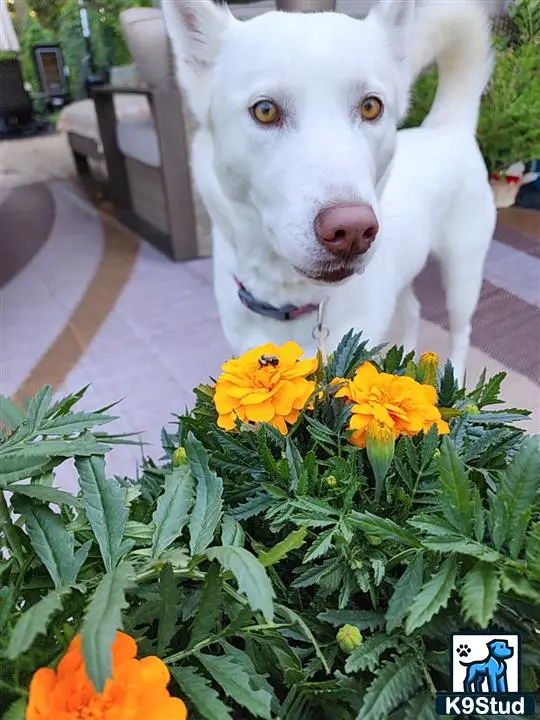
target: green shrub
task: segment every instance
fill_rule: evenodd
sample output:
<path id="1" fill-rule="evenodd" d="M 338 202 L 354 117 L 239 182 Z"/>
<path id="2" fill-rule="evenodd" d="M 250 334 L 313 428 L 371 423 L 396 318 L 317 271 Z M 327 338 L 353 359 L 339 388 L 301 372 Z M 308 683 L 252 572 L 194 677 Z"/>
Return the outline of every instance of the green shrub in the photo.
<path id="1" fill-rule="evenodd" d="M 285 437 L 269 425 L 251 424 L 229 433 L 217 427 L 213 385 L 198 387 L 195 411 L 177 419 L 176 430 L 162 430 L 165 457 L 158 464 L 148 459 L 136 479 L 106 477 L 104 455 L 121 439 L 98 429 L 111 420 L 104 410 L 85 414 L 74 409 L 83 392 L 52 405 L 50 388 L 42 388 L 23 412 L 4 397 L 1 404 L 0 486 L 14 494 L 0 503 L 0 527 L 3 531 L 0 602 L 0 705 L 15 701 L 22 714 L 29 680 L 38 667 L 55 664 L 76 632 L 82 632 L 87 667 L 96 687 L 101 688 L 110 668 L 110 645 L 119 626 L 137 639 L 141 654 L 164 657 L 172 673 L 171 691 L 187 701 L 191 718 L 280 718 L 284 720 L 419 720 L 434 718 L 434 692 L 448 689 L 448 637 L 451 632 L 486 628 L 521 633 L 523 648 L 523 686 L 537 692 L 540 655 L 540 441 L 514 425 L 529 413 L 497 407 L 503 375 L 480 378 L 474 390 L 459 390 L 449 364 L 436 378 L 438 405 L 452 429 L 442 440 L 433 429 L 415 437 L 399 437 L 383 471 L 374 451 L 351 445 L 346 428 L 351 408 L 335 397 L 334 377 L 351 377 L 357 367 L 369 359 L 382 372 L 428 380 L 427 372 L 399 349 L 369 352 L 359 338 L 349 333 L 327 365 L 318 367 L 314 407 L 304 411 Z M 75 496 L 54 488 L 54 468 L 73 457 L 81 491 Z"/>
<path id="2" fill-rule="evenodd" d="M 509 37 L 495 37 L 496 59 L 492 76 L 481 103 L 477 136 L 480 147 L 490 172 L 500 172 L 519 161 L 528 162 L 540 158 L 540 0 L 520 0 L 513 9 L 512 18 L 515 24 L 515 32 Z M 419 78 L 413 91 L 411 109 L 403 127 L 417 127 L 424 121 L 433 101 L 437 84 L 437 74 L 433 72 Z"/>

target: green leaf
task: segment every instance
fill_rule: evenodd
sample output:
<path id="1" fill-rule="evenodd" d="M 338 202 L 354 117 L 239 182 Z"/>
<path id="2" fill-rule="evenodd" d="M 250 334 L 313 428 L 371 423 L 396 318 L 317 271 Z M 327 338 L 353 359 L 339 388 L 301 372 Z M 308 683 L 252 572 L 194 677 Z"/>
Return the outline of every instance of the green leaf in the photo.
<path id="1" fill-rule="evenodd" d="M 17 700 L 12 704 L 10 706 L 4 714 L 2 720 L 25 720 L 26 715 L 27 703 L 27 698 L 23 697 Z"/>
<path id="2" fill-rule="evenodd" d="M 329 610 L 317 615 L 318 619 L 328 623 L 335 627 L 339 627 L 345 624 L 349 624 L 354 626 L 361 630 L 365 630 L 376 631 L 384 626 L 384 615 L 375 611 L 349 610 Z"/>
<path id="3" fill-rule="evenodd" d="M 190 433 L 184 442 L 191 471 L 196 481 L 196 497 L 189 524 L 190 542 L 190 551 L 192 555 L 203 553 L 213 541 L 215 531 L 220 521 L 223 503 L 222 499 L 223 481 L 209 467 L 207 453 L 203 445 Z"/>
<path id="4" fill-rule="evenodd" d="M 189 514 L 194 498 L 194 486 L 193 477 L 188 466 L 180 466 L 165 478 L 164 490 L 158 499 L 156 509 L 153 514 L 154 530 L 152 542 L 152 558 L 157 559 L 181 535 L 189 520 Z"/>
<path id="5" fill-rule="evenodd" d="M 418 695 L 411 699 L 407 708 L 404 720 L 438 720 L 439 716 L 435 713 L 435 698 L 430 692 Z"/>
<path id="6" fill-rule="evenodd" d="M 464 464 L 459 457 L 455 447 L 449 438 L 444 437 L 441 446 L 441 454 L 439 462 L 439 469 L 441 490 L 440 494 L 443 508 L 447 510 L 451 522 L 466 534 L 470 534 L 472 521 L 472 510 L 471 487 Z"/>
<path id="7" fill-rule="evenodd" d="M 14 452 L 11 454 L 2 456 L 0 464 L 0 489 L 6 489 L 12 483 L 31 478 L 44 473 L 50 463 L 49 458 L 36 457 L 22 452 Z"/>
<path id="8" fill-rule="evenodd" d="M 198 658 L 213 679 L 234 702 L 246 708 L 252 716 L 271 720 L 271 706 L 272 696 L 263 689 L 254 689 L 251 683 L 250 677 L 239 664 L 226 655 L 216 656 L 199 653 Z"/>
<path id="9" fill-rule="evenodd" d="M 163 657 L 175 633 L 178 617 L 180 610 L 179 595 L 176 580 L 170 564 L 165 564 L 160 574 L 159 579 L 158 633 L 157 634 L 157 653 L 159 657 Z"/>
<path id="10" fill-rule="evenodd" d="M 45 385 L 36 393 L 30 401 L 26 414 L 23 421 L 16 430 L 5 445 L 11 445 L 19 443 L 20 441 L 33 436 L 37 434 L 52 400 L 52 387 L 49 385 Z"/>
<path id="11" fill-rule="evenodd" d="M 26 484 L 22 484 L 14 483 L 9 485 L 9 491 L 13 493 L 39 500 L 46 503 L 52 503 L 58 505 L 68 505 L 74 507 L 80 507 L 81 503 L 79 499 L 67 492 L 51 487 L 34 483 Z"/>
<path id="12" fill-rule="evenodd" d="M 25 416 L 21 409 L 6 396 L 0 395 L 0 423 L 5 425 L 10 431 L 14 431 L 23 421 Z"/>
<path id="13" fill-rule="evenodd" d="M 71 435 L 75 433 L 81 433 L 94 427 L 110 423 L 118 418 L 100 413 L 93 412 L 79 412 L 77 413 L 70 413 L 56 416 L 44 424 L 42 429 L 44 434 L 62 436 Z"/>
<path id="14" fill-rule="evenodd" d="M 499 529 L 502 542 L 497 543 L 497 550 L 506 540 L 512 557 L 517 558 L 522 547 L 527 524 L 526 519 L 529 515 L 534 499 L 540 488 L 540 436 L 534 436 L 524 440 L 519 450 L 501 476 L 494 503 L 502 505 L 504 511 L 503 516 L 503 528 Z"/>
<path id="15" fill-rule="evenodd" d="M 80 437 L 78 438 L 65 440 L 61 439 L 55 439 L 47 440 L 41 439 L 38 441 L 23 444 L 21 450 L 25 455 L 40 458 L 44 457 L 51 458 L 67 458 L 79 456 L 83 457 L 93 455 L 102 455 L 109 451 L 110 447 L 104 443 L 98 442 L 94 437 Z"/>
<path id="16" fill-rule="evenodd" d="M 471 556 L 489 563 L 495 563 L 500 562 L 501 558 L 500 554 L 488 546 L 458 535 L 450 535 L 434 537 L 424 540 L 423 544 L 427 548 L 442 553 L 448 553 L 453 552 L 459 554 Z"/>
<path id="17" fill-rule="evenodd" d="M 373 673 L 380 662 L 380 658 L 388 649 L 396 647 L 396 638 L 388 636 L 382 633 L 377 633 L 366 640 L 357 648 L 353 652 L 347 659 L 344 670 L 348 673 L 354 673 L 368 670 Z"/>
<path id="18" fill-rule="evenodd" d="M 291 485 L 291 492 L 295 492 L 298 488 L 303 472 L 303 460 L 298 449 L 292 440 L 287 436 L 285 440 L 285 454 L 288 464 L 292 482 Z"/>
<path id="19" fill-rule="evenodd" d="M 27 610 L 18 620 L 12 633 L 7 650 L 7 656 L 12 660 L 24 653 L 29 649 L 38 635 L 47 633 L 48 625 L 53 615 L 62 609 L 62 601 L 64 597 L 71 592 L 71 588 L 64 588 L 54 590 L 50 592 L 38 602 Z"/>
<path id="20" fill-rule="evenodd" d="M 411 607 L 406 620 L 405 627 L 406 634 L 410 634 L 416 629 L 426 624 L 442 608 L 446 606 L 454 589 L 456 582 L 458 566 L 456 557 L 452 555 L 445 560 L 438 572 L 433 575 L 424 585 Z"/>
<path id="21" fill-rule="evenodd" d="M 126 492 L 115 479 L 107 478 L 105 474 L 105 461 L 103 457 L 93 456 L 89 458 L 77 458 L 75 463 L 78 470 L 82 495 L 82 503 L 99 546 L 104 565 L 107 573 L 111 573 L 117 565 L 124 551 L 122 544 L 129 512 L 126 503 Z"/>
<path id="22" fill-rule="evenodd" d="M 495 566 L 479 561 L 465 576 L 461 592 L 464 615 L 465 620 L 471 620 L 484 629 L 488 627 L 494 615 L 498 601 L 500 581 L 498 570 Z"/>
<path id="23" fill-rule="evenodd" d="M 191 649 L 199 642 L 208 638 L 214 631 L 221 613 L 222 597 L 222 587 L 219 575 L 219 569 L 217 563 L 212 563 L 206 574 L 205 581 L 200 598 L 197 605 L 197 611 L 194 618 L 188 647 Z"/>
<path id="24" fill-rule="evenodd" d="M 379 720 L 389 717 L 392 711 L 396 709 L 400 704 L 412 696 L 423 683 L 423 673 L 414 657 L 409 656 L 400 657 L 388 662 L 384 663 L 364 695 L 364 702 L 356 720 Z"/>
<path id="25" fill-rule="evenodd" d="M 82 639 L 82 649 L 88 675 L 98 693 L 102 692 L 106 681 L 112 675 L 112 645 L 115 639 L 117 630 L 122 629 L 122 610 L 128 606 L 125 596 L 126 591 L 133 583 L 133 569 L 130 564 L 124 563 L 115 568 L 112 572 L 103 576 L 86 609 L 81 631 Z"/>
<path id="26" fill-rule="evenodd" d="M 267 551 L 263 551 L 258 554 L 258 561 L 265 567 L 272 566 L 287 558 L 288 554 L 294 550 L 298 549 L 304 544 L 307 533 L 307 528 L 301 528 L 291 532 L 281 541 Z"/>
<path id="27" fill-rule="evenodd" d="M 227 545 L 244 546 L 245 538 L 245 533 L 243 528 L 230 514 L 225 514 L 222 520 L 221 537 L 222 541 L 222 545 Z"/>
<path id="28" fill-rule="evenodd" d="M 232 572 L 238 584 L 239 591 L 246 595 L 251 608 L 255 611 L 260 610 L 268 623 L 272 621 L 274 611 L 273 606 L 274 591 L 263 566 L 250 552 L 243 548 L 231 546 L 209 548 L 205 553 L 210 560 L 216 560 L 225 569 Z"/>
<path id="29" fill-rule="evenodd" d="M 32 505 L 26 501 L 21 500 L 18 504 L 18 509 L 24 516 L 28 535 L 33 548 L 49 572 L 54 584 L 57 588 L 75 583 L 79 571 L 86 557 L 83 553 L 76 556 L 74 548 L 75 544 L 74 534 L 66 529 L 60 516 L 52 511 L 48 507 Z"/>
<path id="30" fill-rule="evenodd" d="M 296 625 L 304 636 L 311 644 L 320 663 L 325 672 L 329 675 L 331 671 L 328 662 L 325 657 L 324 654 L 311 629 L 299 613 L 296 613 L 292 608 L 281 605 L 277 605 L 280 615 L 284 617 L 286 621 Z"/>
<path id="31" fill-rule="evenodd" d="M 384 540 L 387 540 L 399 543 L 412 547 L 421 548 L 422 546 L 417 537 L 407 530 L 388 518 L 383 518 L 368 512 L 361 513 L 353 510 L 349 519 L 350 524 L 364 531 L 365 534 L 379 537 Z"/>
<path id="32" fill-rule="evenodd" d="M 536 580 L 540 580 L 540 523 L 536 523 L 532 528 L 527 539 L 526 552 L 526 559 L 532 573 Z"/>
<path id="33" fill-rule="evenodd" d="M 419 551 L 399 579 L 394 588 L 394 591 L 389 601 L 386 616 L 386 629 L 388 633 L 400 627 L 411 606 L 419 592 L 423 582 L 423 554 Z"/>
<path id="34" fill-rule="evenodd" d="M 309 550 L 305 555 L 303 559 L 304 564 L 324 556 L 327 554 L 332 547 L 332 541 L 337 528 L 335 526 L 324 532 L 314 541 Z"/>
<path id="35" fill-rule="evenodd" d="M 187 698 L 194 706 L 202 718 L 206 720 L 230 720 L 231 709 L 226 706 L 221 700 L 209 681 L 204 677 L 194 667 L 188 666 L 183 667 L 170 667 L 171 674 L 180 687 L 181 695 Z"/>
<path id="36" fill-rule="evenodd" d="M 231 510 L 230 513 L 237 521 L 243 521 L 260 515 L 267 510 L 273 505 L 272 499 L 268 497 L 265 493 L 259 493 L 248 500 L 244 503 Z"/>

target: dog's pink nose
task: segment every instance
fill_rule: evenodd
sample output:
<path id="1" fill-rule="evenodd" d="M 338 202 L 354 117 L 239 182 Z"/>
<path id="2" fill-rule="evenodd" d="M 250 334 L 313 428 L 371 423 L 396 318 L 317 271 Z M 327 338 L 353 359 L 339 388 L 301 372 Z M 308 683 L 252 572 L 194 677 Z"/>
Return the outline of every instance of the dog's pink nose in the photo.
<path id="1" fill-rule="evenodd" d="M 363 254 L 369 250 L 379 230 L 378 222 L 371 206 L 364 204 L 336 204 L 321 211 L 315 219 L 315 231 L 317 239 L 329 252 L 338 257 L 353 257 Z"/>

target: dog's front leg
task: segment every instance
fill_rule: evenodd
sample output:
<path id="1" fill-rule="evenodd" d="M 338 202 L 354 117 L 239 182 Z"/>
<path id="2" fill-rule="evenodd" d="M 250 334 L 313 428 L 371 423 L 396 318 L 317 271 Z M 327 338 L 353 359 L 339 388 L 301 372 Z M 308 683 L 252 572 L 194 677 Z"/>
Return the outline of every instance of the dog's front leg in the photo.
<path id="1" fill-rule="evenodd" d="M 401 294 L 398 303 L 399 312 L 403 328 L 402 341 L 406 352 L 416 352 L 420 328 L 421 312 L 421 306 L 411 284 Z"/>

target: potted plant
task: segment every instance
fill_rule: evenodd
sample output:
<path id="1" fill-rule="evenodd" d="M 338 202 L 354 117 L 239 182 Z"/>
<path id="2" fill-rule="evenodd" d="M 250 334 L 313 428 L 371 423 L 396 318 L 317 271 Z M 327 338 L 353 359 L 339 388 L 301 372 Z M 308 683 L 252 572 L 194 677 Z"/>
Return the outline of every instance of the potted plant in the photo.
<path id="1" fill-rule="evenodd" d="M 101 429 L 113 419 L 105 411 L 78 412 L 79 392 L 53 404 L 51 388 L 42 388 L 24 409 L 0 397 L 0 489 L 0 533 L 0 715 L 11 720 L 68 717 L 142 717 L 154 720 L 238 720 L 414 720 L 435 718 L 435 693 L 448 690 L 452 632 L 521 633 L 523 691 L 537 692 L 540 666 L 540 443 L 517 426 L 529 413 L 498 406 L 503 373 L 488 380 L 484 372 L 473 389 L 459 389 L 449 364 L 441 368 L 433 352 L 416 361 L 398 348 L 369 350 L 359 336 L 349 332 L 330 359 L 304 358 L 295 343 L 258 348 L 226 364 L 216 382 L 196 389 L 197 406 L 162 433 L 165 457 L 158 463 L 147 459 L 137 479 L 107 477 L 105 456 L 120 438 Z M 55 487 L 54 469 L 71 458 L 80 492 L 70 494 Z"/>
<path id="2" fill-rule="evenodd" d="M 481 104 L 478 126 L 477 138 L 487 166 L 496 204 L 500 208 L 513 205 L 520 189 L 523 185 L 536 179 L 537 174 L 525 170 L 540 155 L 540 2 L 536 0 L 521 0 L 512 8 L 512 32 L 508 35 L 496 34 L 494 41 L 496 56 L 493 72 Z M 411 109 L 404 127 L 415 127 L 421 124 L 431 106 L 437 83 L 436 73 L 430 72 L 419 79 L 414 89 Z"/>

